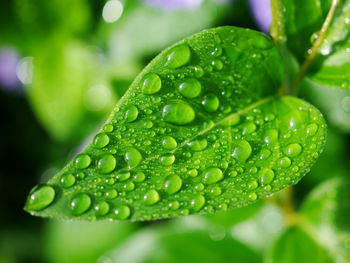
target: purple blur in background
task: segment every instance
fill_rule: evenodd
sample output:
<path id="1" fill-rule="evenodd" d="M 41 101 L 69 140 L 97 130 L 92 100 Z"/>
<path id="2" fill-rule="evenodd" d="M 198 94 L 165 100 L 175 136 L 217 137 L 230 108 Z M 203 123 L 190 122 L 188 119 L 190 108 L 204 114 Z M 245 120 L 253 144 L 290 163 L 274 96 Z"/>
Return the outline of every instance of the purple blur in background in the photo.
<path id="1" fill-rule="evenodd" d="M 145 3 L 153 7 L 163 9 L 187 9 L 196 8 L 202 4 L 203 0 L 144 0 Z"/>
<path id="2" fill-rule="evenodd" d="M 16 74 L 16 69 L 19 58 L 17 53 L 14 49 L 10 48 L 2 48 L 4 49 L 0 49 L 0 87 L 6 90 L 13 91 L 18 91 L 20 86 L 20 82 Z"/>
<path id="3" fill-rule="evenodd" d="M 272 18 L 270 3 L 270 0 L 249 0 L 249 2 L 252 12 L 254 18 L 256 22 L 259 29 L 266 33 L 268 32 L 271 24 Z"/>

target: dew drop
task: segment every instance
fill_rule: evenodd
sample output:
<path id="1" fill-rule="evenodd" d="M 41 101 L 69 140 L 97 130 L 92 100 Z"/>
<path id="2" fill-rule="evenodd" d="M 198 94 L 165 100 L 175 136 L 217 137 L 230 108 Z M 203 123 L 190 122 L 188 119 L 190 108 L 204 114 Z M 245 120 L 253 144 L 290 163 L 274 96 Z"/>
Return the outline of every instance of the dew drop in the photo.
<path id="1" fill-rule="evenodd" d="M 142 172 L 138 172 L 134 174 L 133 179 L 134 182 L 139 183 L 144 181 L 146 177 L 144 173 Z"/>
<path id="2" fill-rule="evenodd" d="M 257 198 L 257 194 L 253 192 L 253 193 L 248 194 L 247 197 L 248 200 L 255 201 Z"/>
<path id="3" fill-rule="evenodd" d="M 253 180 L 254 181 L 250 181 L 247 185 L 248 189 L 255 189 L 259 186 L 258 185 L 257 181 Z"/>
<path id="4" fill-rule="evenodd" d="M 105 154 L 101 156 L 97 163 L 97 168 L 98 172 L 103 173 L 109 173 L 113 171 L 115 169 L 116 165 L 116 160 L 114 156 L 110 154 Z"/>
<path id="5" fill-rule="evenodd" d="M 284 168 L 286 168 L 290 166 L 291 164 L 291 160 L 287 157 L 282 157 L 282 158 L 278 160 L 278 166 Z"/>
<path id="6" fill-rule="evenodd" d="M 108 135 L 104 133 L 101 133 L 97 134 L 94 138 L 93 143 L 96 148 L 102 148 L 108 145 L 110 140 Z"/>
<path id="7" fill-rule="evenodd" d="M 220 187 L 218 186 L 213 186 L 210 190 L 210 194 L 211 194 L 215 196 L 217 196 L 221 195 L 222 191 Z"/>
<path id="8" fill-rule="evenodd" d="M 178 86 L 179 91 L 184 97 L 189 98 L 194 98 L 199 96 L 201 92 L 202 87 L 200 82 L 197 80 L 193 78 L 187 78 L 189 79 L 184 79 L 182 83 L 180 83 L 179 88 Z"/>
<path id="9" fill-rule="evenodd" d="M 223 179 L 223 177 L 224 177 L 222 172 L 221 169 L 214 167 L 210 167 L 212 168 L 208 168 L 204 173 L 203 178 L 203 183 L 208 184 L 212 184 L 217 182 Z"/>
<path id="10" fill-rule="evenodd" d="M 203 195 L 197 194 L 193 196 L 190 201 L 190 206 L 191 210 L 195 211 L 195 212 L 200 210 L 205 204 L 205 199 Z"/>
<path id="11" fill-rule="evenodd" d="M 253 133 L 256 129 L 256 125 L 252 122 L 246 122 L 248 123 L 244 123 L 242 126 L 242 133 L 243 135 L 247 135 Z"/>
<path id="12" fill-rule="evenodd" d="M 60 178 L 60 185 L 64 188 L 68 188 L 74 185 L 76 180 L 74 176 L 73 175 L 69 173 L 70 174 L 63 174 Z"/>
<path id="13" fill-rule="evenodd" d="M 163 148 L 167 149 L 168 150 L 174 150 L 177 146 L 177 142 L 173 137 L 169 136 L 165 136 L 162 141 L 162 144 Z"/>
<path id="14" fill-rule="evenodd" d="M 160 77 L 156 74 L 154 73 L 147 73 L 143 78 L 141 82 L 142 84 L 142 90 L 143 94 L 154 94 L 158 92 L 161 88 L 162 84 Z"/>
<path id="15" fill-rule="evenodd" d="M 200 151 L 204 150 L 207 146 L 207 140 L 204 138 L 199 138 L 201 139 L 197 139 L 189 142 L 187 144 L 190 148 L 191 150 L 196 151 Z"/>
<path id="16" fill-rule="evenodd" d="M 262 168 L 259 173 L 259 179 L 261 184 L 263 185 L 267 185 L 271 183 L 273 181 L 274 177 L 274 172 L 269 168 Z"/>
<path id="17" fill-rule="evenodd" d="M 182 181 L 180 177 L 176 175 L 170 175 L 165 178 L 164 185 L 165 192 L 166 192 L 169 194 L 173 194 L 177 192 L 181 189 L 182 183 Z"/>
<path id="18" fill-rule="evenodd" d="M 117 197 L 118 196 L 118 192 L 114 189 L 110 189 L 106 191 L 105 194 L 106 198 L 110 199 L 111 200 Z"/>
<path id="19" fill-rule="evenodd" d="M 95 214 L 98 216 L 103 216 L 107 214 L 110 210 L 110 205 L 105 201 L 100 201 L 96 203 L 94 207 Z"/>
<path id="20" fill-rule="evenodd" d="M 207 112 L 215 112 L 218 108 L 220 103 L 218 97 L 214 94 L 210 93 L 212 94 L 207 94 L 202 101 L 202 104 L 204 108 Z"/>
<path id="21" fill-rule="evenodd" d="M 300 154 L 302 150 L 302 146 L 301 148 L 300 144 L 294 143 L 296 144 L 290 144 L 284 149 L 284 153 L 288 156 L 290 157 L 294 157 Z"/>
<path id="22" fill-rule="evenodd" d="M 54 188 L 48 185 L 41 185 L 34 188 L 28 198 L 26 204 L 26 209 L 33 211 L 39 211 L 49 206 L 53 201 L 55 197 L 55 192 Z"/>
<path id="23" fill-rule="evenodd" d="M 139 165 L 143 158 L 141 154 L 137 149 L 133 147 L 129 147 L 126 152 L 124 156 L 124 158 L 128 166 L 128 167 L 133 168 Z"/>
<path id="24" fill-rule="evenodd" d="M 162 155 L 164 156 L 160 157 L 160 161 L 162 165 L 168 166 L 172 165 L 175 161 L 175 156 L 172 154 L 165 154 L 167 155 Z"/>
<path id="25" fill-rule="evenodd" d="M 148 205 L 152 205 L 156 203 L 160 200 L 160 197 L 157 191 L 153 189 L 148 191 L 144 194 L 143 199 L 145 204 Z"/>
<path id="26" fill-rule="evenodd" d="M 269 129 L 271 130 L 267 130 L 265 133 L 264 139 L 265 143 L 270 144 L 276 143 L 278 139 L 278 131 L 274 129 Z"/>
<path id="27" fill-rule="evenodd" d="M 75 162 L 74 160 L 76 167 L 76 168 L 80 169 L 84 169 L 88 167 L 91 163 L 91 159 L 89 155 L 85 154 L 80 154 L 75 158 Z"/>
<path id="28" fill-rule="evenodd" d="M 314 123 L 310 124 L 306 127 L 306 134 L 309 136 L 314 136 L 316 133 L 318 129 L 318 125 Z"/>
<path id="29" fill-rule="evenodd" d="M 168 204 L 170 205 L 168 205 L 171 210 L 177 210 L 180 206 L 179 202 L 177 201 L 173 201 Z"/>
<path id="30" fill-rule="evenodd" d="M 198 171 L 196 169 L 192 169 L 188 171 L 188 175 L 191 177 L 196 177 L 198 175 Z"/>
<path id="31" fill-rule="evenodd" d="M 231 156 L 235 158 L 238 162 L 243 163 L 249 158 L 252 152 L 252 149 L 249 143 L 245 140 L 238 140 L 234 142 L 234 147 Z"/>
<path id="32" fill-rule="evenodd" d="M 128 122 L 132 122 L 136 120 L 138 116 L 139 112 L 137 107 L 133 105 L 129 105 L 126 109 L 125 114 L 125 121 Z"/>
<path id="33" fill-rule="evenodd" d="M 263 149 L 260 151 L 259 158 L 262 160 L 264 160 L 271 156 L 271 151 L 267 149 Z"/>
<path id="34" fill-rule="evenodd" d="M 194 75 L 198 78 L 202 77 L 204 74 L 204 69 L 203 71 L 202 67 L 198 66 L 195 66 L 194 69 Z"/>
<path id="35" fill-rule="evenodd" d="M 182 66 L 189 62 L 191 56 L 191 52 L 189 46 L 186 44 L 180 44 L 170 49 L 168 52 L 167 60 L 165 64 L 166 67 L 174 69 Z"/>
<path id="36" fill-rule="evenodd" d="M 109 132 L 108 133 L 113 131 L 114 129 L 113 125 L 111 124 L 106 124 L 103 129 L 105 132 Z"/>
<path id="37" fill-rule="evenodd" d="M 124 220 L 128 218 L 130 216 L 131 212 L 129 207 L 125 205 L 121 205 L 117 207 L 114 210 L 114 214 L 116 219 L 120 220 Z"/>
<path id="38" fill-rule="evenodd" d="M 116 175 L 116 179 L 119 181 L 125 181 L 129 179 L 131 175 L 130 172 L 126 171 L 119 171 Z"/>
<path id="39" fill-rule="evenodd" d="M 75 195 L 74 195 L 70 202 L 70 207 L 74 215 L 80 215 L 87 211 L 90 208 L 91 204 L 91 199 L 89 195 L 84 193 L 79 193 Z"/>
<path id="40" fill-rule="evenodd" d="M 179 125 L 189 124 L 190 123 L 194 120 L 195 116 L 195 112 L 191 106 L 187 103 L 183 101 L 174 101 L 164 107 L 162 111 L 162 116 L 164 120 L 170 123 L 176 124 Z"/>

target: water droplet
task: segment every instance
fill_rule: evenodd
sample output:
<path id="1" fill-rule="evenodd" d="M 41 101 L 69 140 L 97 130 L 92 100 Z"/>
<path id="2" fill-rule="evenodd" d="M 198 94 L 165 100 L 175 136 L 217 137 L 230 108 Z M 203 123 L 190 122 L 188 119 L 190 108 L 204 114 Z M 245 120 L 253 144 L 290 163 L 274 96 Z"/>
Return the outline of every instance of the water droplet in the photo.
<path id="1" fill-rule="evenodd" d="M 168 204 L 170 205 L 168 205 L 171 210 L 177 210 L 180 206 L 179 202 L 177 201 L 173 201 Z"/>
<path id="2" fill-rule="evenodd" d="M 130 172 L 126 171 L 119 171 L 116 175 L 116 179 L 119 181 L 125 181 L 129 179 L 131 175 Z"/>
<path id="3" fill-rule="evenodd" d="M 128 167 L 133 168 L 139 165 L 143 158 L 141 154 L 137 149 L 133 147 L 129 147 L 126 152 L 124 156 L 124 158 L 128 166 Z"/>
<path id="4" fill-rule="evenodd" d="M 203 71 L 202 67 L 198 66 L 195 66 L 194 69 L 194 73 L 195 77 L 199 78 L 203 76 L 204 74 L 204 69 Z"/>
<path id="5" fill-rule="evenodd" d="M 91 163 L 91 159 L 89 155 L 85 154 L 80 154 L 75 158 L 75 162 L 74 160 L 76 167 L 76 168 L 80 169 L 84 169 L 88 167 Z"/>
<path id="6" fill-rule="evenodd" d="M 222 172 L 221 169 L 214 167 L 210 167 L 212 168 L 208 168 L 204 173 L 203 178 L 203 183 L 208 184 L 212 184 L 217 182 L 223 179 L 223 177 L 224 177 Z"/>
<path id="7" fill-rule="evenodd" d="M 165 191 L 169 194 L 173 194 L 177 192 L 181 189 L 182 183 L 182 181 L 180 177 L 176 175 L 171 175 L 166 177 L 164 183 L 164 187 Z"/>
<path id="8" fill-rule="evenodd" d="M 265 160 L 266 159 L 271 155 L 271 151 L 267 149 L 262 149 L 260 152 L 259 157 L 261 160 Z"/>
<path id="9" fill-rule="evenodd" d="M 269 129 L 271 130 L 267 130 L 265 133 L 264 139 L 265 143 L 272 144 L 277 142 L 278 138 L 278 131 L 274 129 Z"/>
<path id="10" fill-rule="evenodd" d="M 223 69 L 223 65 L 224 66 L 222 61 L 218 59 L 217 59 L 213 61 L 212 60 L 211 65 L 217 70 L 221 70 Z"/>
<path id="11" fill-rule="evenodd" d="M 253 180 L 254 181 L 250 181 L 247 185 L 248 189 L 255 189 L 259 186 L 258 185 L 257 181 Z"/>
<path id="12" fill-rule="evenodd" d="M 170 49 L 168 52 L 167 60 L 165 64 L 166 67 L 176 69 L 174 68 L 178 68 L 184 65 L 189 62 L 191 55 L 191 51 L 188 45 L 186 44 L 180 44 Z"/>
<path id="13" fill-rule="evenodd" d="M 195 211 L 195 212 L 200 210 L 204 205 L 205 203 L 205 199 L 203 195 L 197 194 L 193 196 L 190 201 L 190 206 L 191 210 Z"/>
<path id="14" fill-rule="evenodd" d="M 267 185 L 271 183 L 273 181 L 274 177 L 274 172 L 269 168 L 262 168 L 259 173 L 259 179 L 261 184 L 263 185 Z"/>
<path id="15" fill-rule="evenodd" d="M 170 150 L 174 150 L 177 146 L 177 142 L 173 137 L 169 136 L 165 136 L 162 141 L 162 145 L 165 149 Z"/>
<path id="16" fill-rule="evenodd" d="M 284 149 L 284 153 L 288 156 L 290 157 L 294 157 L 300 154 L 302 150 L 302 148 L 299 144 L 295 143 L 296 144 L 290 144 Z"/>
<path id="17" fill-rule="evenodd" d="M 129 182 L 123 185 L 123 190 L 127 191 L 131 191 L 135 189 L 135 184 L 131 182 Z"/>
<path id="18" fill-rule="evenodd" d="M 202 104 L 204 108 L 207 112 L 215 112 L 218 108 L 220 103 L 218 98 L 214 93 L 213 95 L 212 93 L 205 96 L 202 102 Z"/>
<path id="19" fill-rule="evenodd" d="M 190 148 L 191 150 L 196 151 L 200 151 L 204 150 L 207 146 L 207 140 L 204 138 L 201 138 L 194 140 L 187 143 L 187 144 Z"/>
<path id="20" fill-rule="evenodd" d="M 256 129 L 256 125 L 252 122 L 248 122 L 243 124 L 242 125 L 242 133 L 243 135 L 247 135 L 253 133 Z"/>
<path id="21" fill-rule="evenodd" d="M 148 205 L 152 205 L 156 203 L 160 200 L 160 197 L 157 191 L 152 189 L 152 190 L 147 191 L 144 195 L 143 198 L 145 204 Z"/>
<path id="22" fill-rule="evenodd" d="M 172 165 L 175 161 L 175 156 L 172 154 L 165 154 L 167 155 L 163 155 L 160 159 L 161 164 L 167 166 Z"/>
<path id="23" fill-rule="evenodd" d="M 94 137 L 94 138 L 93 142 L 95 147 L 98 148 L 102 148 L 108 145 L 110 140 L 108 135 L 104 133 L 100 133 L 98 134 Z"/>
<path id="24" fill-rule="evenodd" d="M 74 185 L 75 183 L 75 178 L 72 174 L 68 173 L 69 174 L 63 174 L 60 178 L 60 185 L 64 188 L 68 188 Z"/>
<path id="25" fill-rule="evenodd" d="M 113 125 L 111 124 L 106 124 L 103 129 L 105 132 L 109 132 L 108 133 L 113 131 L 114 129 Z"/>
<path id="26" fill-rule="evenodd" d="M 234 142 L 234 147 L 231 156 L 235 158 L 238 162 L 243 163 L 249 158 L 252 152 L 252 149 L 250 145 L 247 141 L 243 140 L 238 140 Z"/>
<path id="27" fill-rule="evenodd" d="M 202 89 L 201 83 L 197 80 L 193 78 L 190 78 L 183 80 L 182 84 L 181 82 L 178 88 L 180 93 L 185 97 L 188 98 L 194 98 L 199 96 L 201 92 L 201 87 Z"/>
<path id="28" fill-rule="evenodd" d="M 125 121 L 128 122 L 132 122 L 136 120 L 138 116 L 138 114 L 139 112 L 137 107 L 133 105 L 129 105 L 126 109 L 125 114 Z"/>
<path id="29" fill-rule="evenodd" d="M 142 90 L 143 94 L 154 94 L 158 92 L 161 88 L 162 84 L 160 77 L 157 74 L 153 73 L 147 73 L 143 78 L 141 82 L 142 84 Z"/>
<path id="30" fill-rule="evenodd" d="M 131 212 L 129 207 L 125 205 L 121 205 L 117 207 L 114 210 L 114 214 L 116 219 L 120 220 L 124 220 L 128 218 L 130 216 Z"/>
<path id="31" fill-rule="evenodd" d="M 113 171 L 115 169 L 116 165 L 116 160 L 114 156 L 110 154 L 105 154 L 101 156 L 97 163 L 97 170 L 101 173 L 109 173 Z"/>
<path id="32" fill-rule="evenodd" d="M 291 160 L 287 157 L 282 157 L 282 158 L 278 160 L 278 166 L 284 168 L 286 168 L 290 166 L 291 164 Z"/>
<path id="33" fill-rule="evenodd" d="M 97 216 L 102 216 L 106 215 L 110 211 L 110 207 L 109 204 L 105 201 L 100 201 L 96 203 L 94 207 L 95 212 Z"/>
<path id="34" fill-rule="evenodd" d="M 138 173 L 134 174 L 133 179 L 134 182 L 139 183 L 144 181 L 146 177 L 144 173 L 142 172 L 136 172 Z"/>
<path id="35" fill-rule="evenodd" d="M 153 122 L 149 120 L 145 120 L 142 124 L 143 127 L 149 129 L 153 127 Z"/>
<path id="36" fill-rule="evenodd" d="M 41 185 L 34 188 L 28 198 L 26 204 L 26 209 L 34 211 L 39 211 L 49 206 L 53 201 L 55 197 L 55 192 L 54 188 L 48 185 Z"/>
<path id="37" fill-rule="evenodd" d="M 218 186 L 213 186 L 210 190 L 210 194 L 211 194 L 215 196 L 217 196 L 221 195 L 222 191 L 220 187 Z"/>
<path id="38" fill-rule="evenodd" d="M 91 204 L 91 199 L 89 195 L 84 193 L 79 193 L 75 195 L 74 195 L 70 202 L 70 207 L 74 215 L 80 215 L 87 211 L 90 208 Z"/>
<path id="39" fill-rule="evenodd" d="M 162 116 L 165 121 L 175 124 L 180 125 L 182 125 L 190 123 L 194 120 L 195 116 L 195 112 L 191 106 L 185 102 L 183 101 L 174 101 L 164 107 L 162 111 Z"/>
<path id="40" fill-rule="evenodd" d="M 105 194 L 106 198 L 110 199 L 111 200 L 117 197 L 118 196 L 118 192 L 114 189 L 110 189 L 106 191 Z"/>
<path id="41" fill-rule="evenodd" d="M 314 123 L 310 124 L 306 127 L 306 134 L 309 136 L 314 136 L 316 133 L 318 129 L 318 125 Z"/>
<path id="42" fill-rule="evenodd" d="M 222 53 L 222 48 L 220 47 L 215 47 L 213 51 L 212 50 L 211 55 L 215 56 L 216 57 L 220 56 Z"/>
<path id="43" fill-rule="evenodd" d="M 198 171 L 196 169 L 192 169 L 188 171 L 188 175 L 191 177 L 196 177 L 198 175 Z"/>
<path id="44" fill-rule="evenodd" d="M 253 192 L 253 193 L 248 194 L 247 197 L 248 200 L 255 201 L 257 198 L 257 194 Z"/>

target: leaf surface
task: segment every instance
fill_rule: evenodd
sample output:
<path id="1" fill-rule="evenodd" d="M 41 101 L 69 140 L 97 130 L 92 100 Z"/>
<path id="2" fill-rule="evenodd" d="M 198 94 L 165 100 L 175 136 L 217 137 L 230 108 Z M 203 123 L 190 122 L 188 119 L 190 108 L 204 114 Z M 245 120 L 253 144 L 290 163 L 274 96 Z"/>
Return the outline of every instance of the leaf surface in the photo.
<path id="1" fill-rule="evenodd" d="M 263 34 L 254 31 L 232 27 L 222 27 L 204 31 L 181 41 L 162 52 L 139 75 L 117 105 L 107 122 L 88 147 L 45 185 L 41 185 L 32 190 L 26 204 L 26 209 L 36 215 L 69 219 L 92 220 L 110 219 L 115 220 L 150 220 L 197 213 L 212 213 L 250 204 L 285 187 L 295 184 L 308 172 L 322 150 L 325 142 L 325 123 L 319 111 L 305 101 L 292 97 L 279 97 L 277 93 L 283 77 L 282 59 L 278 50 L 271 40 Z"/>

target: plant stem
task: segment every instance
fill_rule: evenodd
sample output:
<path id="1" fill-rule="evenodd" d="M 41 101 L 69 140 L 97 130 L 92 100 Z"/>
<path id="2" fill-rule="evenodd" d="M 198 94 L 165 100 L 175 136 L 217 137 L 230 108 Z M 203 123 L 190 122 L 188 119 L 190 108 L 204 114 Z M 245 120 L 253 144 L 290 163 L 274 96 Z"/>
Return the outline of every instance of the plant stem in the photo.
<path id="1" fill-rule="evenodd" d="M 280 45 L 284 43 L 286 39 L 285 35 L 283 19 L 283 14 L 281 0 L 270 0 L 272 16 L 271 33 L 272 36 L 276 44 Z"/>
<path id="2" fill-rule="evenodd" d="M 318 37 L 312 46 L 308 51 L 308 56 L 307 56 L 298 73 L 294 79 L 292 84 L 293 90 L 293 94 L 297 94 L 299 90 L 299 85 L 301 80 L 302 80 L 310 66 L 319 52 L 319 50 L 326 36 L 326 34 L 333 19 L 337 9 L 341 0 L 333 0 L 330 9 L 324 22 L 321 29 L 318 34 Z"/>
<path id="3" fill-rule="evenodd" d="M 293 225 L 296 221 L 297 214 L 296 213 L 293 200 L 293 187 L 287 187 L 283 193 L 281 203 L 281 208 L 283 213 L 284 219 L 284 220 L 288 226 L 291 225 Z"/>

